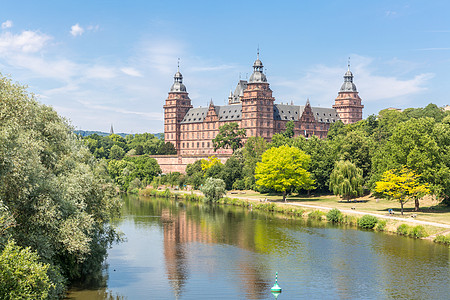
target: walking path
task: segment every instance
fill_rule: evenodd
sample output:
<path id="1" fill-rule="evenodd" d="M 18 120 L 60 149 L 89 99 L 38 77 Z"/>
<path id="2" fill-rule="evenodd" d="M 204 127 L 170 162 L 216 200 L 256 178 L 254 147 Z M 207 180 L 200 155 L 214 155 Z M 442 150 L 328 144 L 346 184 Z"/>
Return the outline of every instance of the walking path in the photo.
<path id="1" fill-rule="evenodd" d="M 384 215 L 380 214 L 377 214 L 352 210 L 343 209 L 339 211 L 352 214 L 366 215 L 370 215 L 375 216 L 379 218 L 390 219 L 409 222 L 411 223 L 415 223 L 425 225 L 429 225 L 437 227 L 447 228 L 450 229 L 450 225 L 446 224 L 433 222 L 417 220 L 415 219 L 407 219 L 399 217 L 389 216 Z M 305 207 L 321 209 L 330 210 L 333 208 L 328 207 L 312 205 L 303 204 L 295 203 L 291 203 L 287 202 L 286 204 Z"/>
<path id="2" fill-rule="evenodd" d="M 375 216 L 379 218 L 396 220 L 424 225 L 429 225 L 443 228 L 450 229 L 450 225 L 441 223 L 434 222 L 424 221 L 413 219 L 407 219 L 399 217 L 395 217 L 390 215 L 388 216 L 385 215 L 372 213 L 353 210 L 344 209 L 340 209 L 341 212 L 349 214 L 368 215 Z M 333 208 L 323 206 L 304 204 L 288 202 L 285 203 L 276 201 L 275 203 L 285 205 L 289 205 L 305 207 L 312 208 L 327 210 L 331 210 Z M 228 195 L 231 197 L 244 200 L 258 201 L 258 199 L 246 197 L 237 196 L 233 195 Z M 202 195 L 202 192 L 194 191 L 195 194 Z M 446 230 L 443 232 L 444 234 L 450 232 Z M 268 202 L 273 202 L 269 200 Z M 437 234 L 442 234 L 441 232 Z"/>

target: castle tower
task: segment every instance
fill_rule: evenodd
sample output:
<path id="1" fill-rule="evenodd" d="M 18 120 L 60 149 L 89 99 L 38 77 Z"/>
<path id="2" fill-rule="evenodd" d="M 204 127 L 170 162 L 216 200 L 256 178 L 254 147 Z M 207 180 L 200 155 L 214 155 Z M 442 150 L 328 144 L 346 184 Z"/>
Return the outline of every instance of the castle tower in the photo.
<path id="1" fill-rule="evenodd" d="M 180 149 L 180 141 L 181 127 L 180 123 L 189 109 L 192 108 L 191 101 L 186 90 L 186 88 L 182 81 L 183 77 L 179 70 L 179 65 L 176 73 L 174 76 L 174 82 L 168 94 L 168 97 L 165 102 L 164 109 L 164 134 L 165 142 L 171 142 L 175 147 L 178 153 Z"/>
<path id="2" fill-rule="evenodd" d="M 273 134 L 273 111 L 274 99 L 272 96 L 272 91 L 269 87 L 266 76 L 263 72 L 263 65 L 259 57 L 259 51 L 258 49 L 257 58 L 253 66 L 254 71 L 250 77 L 245 90 L 243 90 L 243 94 L 241 98 L 242 106 L 242 127 L 246 129 L 247 133 L 247 136 L 261 136 L 270 141 Z"/>
<path id="3" fill-rule="evenodd" d="M 344 76 L 344 83 L 343 83 L 336 99 L 335 100 L 335 104 L 331 107 L 335 108 L 341 120 L 345 124 L 349 124 L 357 122 L 362 120 L 362 110 L 364 106 L 361 103 L 361 99 L 358 94 L 356 86 L 353 82 L 353 75 L 350 69 L 350 62 L 348 65 L 348 69 Z"/>

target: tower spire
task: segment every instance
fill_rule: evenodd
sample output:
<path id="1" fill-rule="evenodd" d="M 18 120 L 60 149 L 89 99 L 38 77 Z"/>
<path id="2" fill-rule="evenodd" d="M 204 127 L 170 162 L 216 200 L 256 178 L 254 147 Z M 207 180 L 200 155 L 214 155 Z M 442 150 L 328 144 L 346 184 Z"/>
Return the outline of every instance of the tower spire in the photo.
<path id="1" fill-rule="evenodd" d="M 179 72 L 180 62 L 180 58 L 178 58 L 177 71 L 178 72 Z"/>
<path id="2" fill-rule="evenodd" d="M 257 52 L 257 58 L 259 61 L 259 45 L 258 43 Z"/>
<path id="3" fill-rule="evenodd" d="M 350 71 L 350 57 L 348 57 L 348 71 Z"/>

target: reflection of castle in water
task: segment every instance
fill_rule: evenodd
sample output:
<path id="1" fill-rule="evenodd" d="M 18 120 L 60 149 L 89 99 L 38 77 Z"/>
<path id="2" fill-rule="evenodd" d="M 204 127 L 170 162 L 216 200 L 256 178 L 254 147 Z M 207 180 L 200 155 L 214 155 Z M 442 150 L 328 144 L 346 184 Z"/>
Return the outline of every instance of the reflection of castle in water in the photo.
<path id="1" fill-rule="evenodd" d="M 163 223 L 164 235 L 164 255 L 166 263 L 167 273 L 168 278 L 177 299 L 181 295 L 182 289 L 188 277 L 188 272 L 187 268 L 188 264 L 185 249 L 185 243 L 193 242 L 210 243 L 212 242 L 212 235 L 211 231 L 207 226 L 203 227 L 193 221 L 188 221 L 186 211 L 180 211 L 173 215 L 169 209 L 163 209 L 161 215 L 161 219 Z"/>
<path id="2" fill-rule="evenodd" d="M 194 242 L 206 244 L 223 242 L 223 240 L 234 240 L 238 242 L 240 247 L 253 252 L 252 247 L 249 247 L 245 241 L 248 236 L 248 231 L 243 230 L 233 231 L 228 230 L 227 224 L 222 224 L 219 226 L 210 220 L 203 222 L 199 219 L 190 218 L 188 213 L 184 210 L 180 210 L 176 212 L 172 212 L 168 209 L 163 209 L 161 213 L 161 220 L 163 224 L 164 236 L 164 254 L 168 279 L 177 299 L 181 296 L 183 288 L 188 279 L 189 265 L 187 249 L 186 244 Z M 246 257 L 234 257 L 230 264 L 235 264 L 239 271 L 236 275 L 240 288 L 246 296 L 255 299 L 260 298 L 269 288 L 264 278 L 265 270 L 259 270 L 256 266 L 256 262 Z M 218 228 L 221 232 L 216 232 Z"/>

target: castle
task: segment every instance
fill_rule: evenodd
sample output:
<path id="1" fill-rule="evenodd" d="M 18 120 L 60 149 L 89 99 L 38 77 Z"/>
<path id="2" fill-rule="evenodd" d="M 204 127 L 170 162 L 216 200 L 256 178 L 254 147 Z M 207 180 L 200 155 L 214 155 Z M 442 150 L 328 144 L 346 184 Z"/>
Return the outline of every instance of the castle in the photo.
<path id="1" fill-rule="evenodd" d="M 339 120 L 346 124 L 357 122 L 362 119 L 362 103 L 353 80 L 353 75 L 349 67 L 344 76 L 344 81 L 332 108 L 312 107 L 307 99 L 305 105 L 283 104 L 276 104 L 270 88 L 258 53 L 257 58 L 253 65 L 253 72 L 248 81 L 244 80 L 239 81 L 234 93 L 230 92 L 228 99 L 228 105 L 218 106 L 211 101 L 208 107 L 193 108 L 186 87 L 183 83 L 183 77 L 178 68 L 164 106 L 164 133 L 165 141 L 173 143 L 179 157 L 196 156 L 202 156 L 206 157 L 215 154 L 231 154 L 231 149 L 218 149 L 215 153 L 212 141 L 219 132 L 219 127 L 230 122 L 237 122 L 240 128 L 245 128 L 247 137 L 260 136 L 270 142 L 274 134 L 283 132 L 286 128 L 286 123 L 292 120 L 294 124 L 294 136 L 302 135 L 307 138 L 314 135 L 324 139 L 331 124 Z"/>

